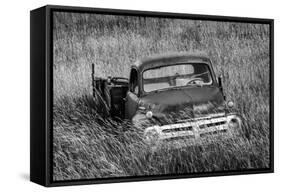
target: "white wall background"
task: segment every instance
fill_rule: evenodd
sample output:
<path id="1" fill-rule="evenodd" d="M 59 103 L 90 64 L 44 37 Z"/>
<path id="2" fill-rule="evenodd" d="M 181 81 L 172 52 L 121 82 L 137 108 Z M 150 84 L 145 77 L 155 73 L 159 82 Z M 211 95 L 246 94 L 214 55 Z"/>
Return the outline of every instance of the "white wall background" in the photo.
<path id="1" fill-rule="evenodd" d="M 19 1 L 11 0 L 1 1 L 0 16 L 0 68 L 0 142 L 0 191 L 59 191 L 120 191 L 182 191 L 236 191 L 275 191 L 280 188 L 281 174 L 280 129 L 280 125 L 281 103 L 280 101 L 281 95 L 279 83 L 281 83 L 281 66 L 278 64 L 281 62 L 280 51 L 281 26 L 280 22 L 281 16 L 280 6 L 277 0 L 257 0 L 253 1 L 239 0 L 226 1 L 224 0 L 179 0 L 165 1 L 139 0 L 135 1 L 131 0 L 86 0 L 75 1 L 73 0 L 50 1 L 38 0 Z M 53 4 L 108 8 L 129 9 L 155 11 L 176 12 L 200 14 L 235 16 L 270 18 L 275 19 L 275 134 L 275 174 L 266 174 L 234 176 L 188 179 L 155 181 L 149 182 L 139 182 L 115 184 L 108 184 L 81 186 L 63 187 L 47 189 L 33 183 L 29 182 L 29 11 L 46 4 Z"/>

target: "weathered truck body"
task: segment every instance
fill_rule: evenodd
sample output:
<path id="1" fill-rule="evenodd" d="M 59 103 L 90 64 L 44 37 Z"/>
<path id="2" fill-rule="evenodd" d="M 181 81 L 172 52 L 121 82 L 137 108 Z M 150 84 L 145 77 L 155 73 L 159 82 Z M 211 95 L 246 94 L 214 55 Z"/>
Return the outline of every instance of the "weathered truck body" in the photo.
<path id="1" fill-rule="evenodd" d="M 130 74 L 128 79 L 121 77 L 109 77 L 105 79 L 94 76 L 94 64 L 93 67 L 93 89 L 94 97 L 99 104 L 98 108 L 101 113 L 120 119 L 128 119 L 132 121 L 133 125 L 143 130 L 145 139 L 152 144 L 183 140 L 192 143 L 196 143 L 204 141 L 212 136 L 231 135 L 235 132 L 241 129 L 241 118 L 237 115 L 229 112 L 229 108 L 233 107 L 233 102 L 226 102 L 221 78 L 216 78 L 211 62 L 207 55 L 203 53 L 176 53 L 149 57 L 139 60 L 132 65 Z"/>

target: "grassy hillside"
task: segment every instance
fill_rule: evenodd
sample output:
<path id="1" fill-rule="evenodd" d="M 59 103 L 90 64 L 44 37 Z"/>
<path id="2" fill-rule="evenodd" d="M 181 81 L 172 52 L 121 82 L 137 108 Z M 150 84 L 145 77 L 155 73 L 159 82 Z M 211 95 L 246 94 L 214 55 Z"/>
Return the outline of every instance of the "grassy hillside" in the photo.
<path id="1" fill-rule="evenodd" d="M 218 171 L 225 170 L 236 170 L 269 167 L 269 25 L 218 22 L 152 18 L 62 13 L 55 13 L 53 37 L 54 45 L 54 115 L 53 119 L 54 133 L 54 180 L 62 180 L 141 175 L 152 175 Z M 212 59 L 216 74 L 223 74 L 225 91 L 228 99 L 236 103 L 235 110 L 239 112 L 245 120 L 244 126 L 251 131 L 251 140 L 228 140 L 209 146 L 191 147 L 179 149 L 163 149 L 152 153 L 141 140 L 141 133 L 131 127 L 130 131 L 124 132 L 130 126 L 130 122 L 115 122 L 109 119 L 103 119 L 93 108 L 95 102 L 91 96 L 91 62 L 96 64 L 96 73 L 103 77 L 109 76 L 128 76 L 130 67 L 135 60 L 141 57 L 160 53 L 196 50 L 206 51 Z"/>

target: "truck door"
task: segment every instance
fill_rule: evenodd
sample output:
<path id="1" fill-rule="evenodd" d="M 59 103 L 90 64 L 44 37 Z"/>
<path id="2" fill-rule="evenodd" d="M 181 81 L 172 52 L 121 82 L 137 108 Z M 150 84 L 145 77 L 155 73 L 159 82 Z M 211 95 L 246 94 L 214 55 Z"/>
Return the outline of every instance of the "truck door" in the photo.
<path id="1" fill-rule="evenodd" d="M 134 116 L 137 110 L 139 98 L 138 97 L 139 93 L 138 76 L 137 70 L 133 68 L 131 71 L 129 83 L 129 89 L 126 96 L 125 103 L 125 118 L 130 119 Z"/>

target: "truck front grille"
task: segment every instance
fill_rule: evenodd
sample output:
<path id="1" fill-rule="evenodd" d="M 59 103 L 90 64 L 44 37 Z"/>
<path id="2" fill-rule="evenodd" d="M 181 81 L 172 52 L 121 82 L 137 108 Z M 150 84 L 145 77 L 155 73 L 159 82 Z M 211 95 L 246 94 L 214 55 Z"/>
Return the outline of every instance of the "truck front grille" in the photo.
<path id="1" fill-rule="evenodd" d="M 170 141 L 184 140 L 187 139 L 195 139 L 195 136 L 193 135 L 188 135 L 186 136 L 172 137 L 164 139 L 164 140 L 169 142 Z"/>
<path id="2" fill-rule="evenodd" d="M 224 130 L 220 130 L 209 132 L 202 133 L 201 132 L 200 137 L 203 137 L 215 135 L 223 133 L 226 133 L 227 131 L 225 128 Z"/>
<path id="3" fill-rule="evenodd" d="M 182 127 L 170 129 L 165 129 L 161 131 L 164 133 L 170 133 L 174 132 L 187 131 L 192 131 L 193 127 L 192 126 L 188 126 L 186 127 Z"/>
<path id="4" fill-rule="evenodd" d="M 204 138 L 209 136 L 213 136 L 226 133 L 228 132 L 227 119 L 226 117 L 219 117 L 217 118 L 210 118 L 195 119 L 192 121 L 188 120 L 188 121 L 182 123 L 172 124 L 161 126 L 159 127 L 160 135 L 161 140 L 170 141 L 180 140 L 184 139 L 186 140 L 193 139 L 197 139 Z"/>
<path id="5" fill-rule="evenodd" d="M 218 126 L 226 124 L 226 121 L 222 121 L 218 122 L 205 124 L 200 125 L 199 128 L 201 129 L 205 129 L 205 128 Z"/>

